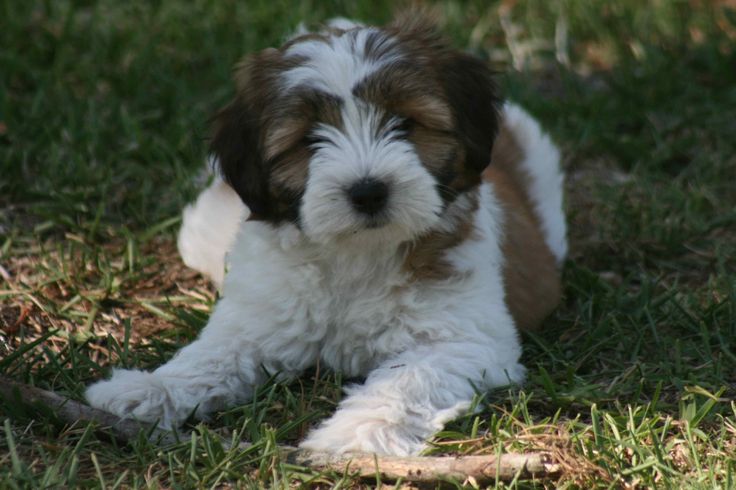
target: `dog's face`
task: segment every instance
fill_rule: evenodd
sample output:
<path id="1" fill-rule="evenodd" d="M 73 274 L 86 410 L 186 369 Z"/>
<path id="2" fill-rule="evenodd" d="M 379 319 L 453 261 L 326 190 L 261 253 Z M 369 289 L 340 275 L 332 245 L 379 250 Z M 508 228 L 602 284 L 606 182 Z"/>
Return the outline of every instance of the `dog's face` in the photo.
<path id="1" fill-rule="evenodd" d="M 237 96 L 216 118 L 212 149 L 219 161 L 223 175 L 250 209 L 254 218 L 276 223 L 292 222 L 313 241 L 324 243 L 352 237 L 369 235 L 391 243 L 411 240 L 437 224 L 447 206 L 463 193 L 478 187 L 482 170 L 488 165 L 497 128 L 496 97 L 490 73 L 484 62 L 451 49 L 431 25 L 406 18 L 384 29 L 357 26 L 345 29 L 331 28 L 323 32 L 298 36 L 279 49 L 269 49 L 249 57 L 237 71 Z"/>

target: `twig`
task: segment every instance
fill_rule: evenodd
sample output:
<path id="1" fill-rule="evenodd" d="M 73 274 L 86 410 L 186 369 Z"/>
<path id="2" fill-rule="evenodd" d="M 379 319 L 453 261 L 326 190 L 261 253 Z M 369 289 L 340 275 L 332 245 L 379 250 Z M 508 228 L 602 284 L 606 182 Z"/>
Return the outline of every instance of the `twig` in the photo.
<path id="1" fill-rule="evenodd" d="M 385 480 L 399 480 L 418 482 L 432 482 L 440 480 L 455 480 L 460 482 L 472 479 L 480 483 L 498 479 L 507 481 L 519 477 L 552 477 L 561 470 L 548 453 L 511 454 L 472 456 L 411 457 L 379 456 L 368 454 L 333 455 L 329 453 L 308 451 L 288 446 L 278 446 L 280 455 L 285 462 L 314 469 L 356 473 L 366 477 L 375 477 L 377 473 Z M 142 431 L 148 434 L 150 440 L 161 446 L 177 443 L 182 440 L 177 434 L 129 419 L 123 419 L 104 411 L 96 409 L 49 391 L 16 382 L 0 376 L 0 395 L 8 401 L 44 410 L 51 409 L 58 420 L 67 424 L 78 422 L 92 422 L 108 430 L 116 439 L 127 443 L 137 438 Z M 251 443 L 239 443 L 240 448 L 249 448 Z M 224 439 L 223 445 L 230 446 Z"/>
<path id="2" fill-rule="evenodd" d="M 10 403 L 20 403 L 34 409 L 46 411 L 51 410 L 56 419 L 66 424 L 71 424 L 77 422 L 93 422 L 102 427 L 109 428 L 109 432 L 118 440 L 126 443 L 132 441 L 143 431 L 149 434 L 150 439 L 162 445 L 172 444 L 178 442 L 176 434 L 141 423 L 132 419 L 122 419 L 113 414 L 102 410 L 96 409 L 53 392 L 16 382 L 0 375 L 0 396 Z"/>
<path id="3" fill-rule="evenodd" d="M 418 482 L 434 482 L 442 480 L 452 480 L 463 482 L 471 478 L 480 483 L 497 479 L 507 481 L 517 478 L 550 477 L 559 472 L 559 468 L 548 454 L 541 453 L 470 456 L 411 457 L 381 456 L 362 454 L 336 455 L 306 451 L 293 448 L 280 447 L 282 453 L 288 462 L 320 470 L 347 471 L 355 472 L 365 477 L 374 477 L 378 472 L 383 480 L 400 480 Z"/>

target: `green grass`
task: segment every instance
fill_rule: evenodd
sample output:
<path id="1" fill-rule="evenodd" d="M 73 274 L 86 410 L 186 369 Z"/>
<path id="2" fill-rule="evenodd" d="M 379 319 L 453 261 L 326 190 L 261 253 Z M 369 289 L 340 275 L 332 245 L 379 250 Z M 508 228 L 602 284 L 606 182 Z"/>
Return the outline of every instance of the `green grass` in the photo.
<path id="1" fill-rule="evenodd" d="M 498 2 L 448 0 L 436 3 L 456 44 L 494 61 L 503 90 L 541 119 L 562 148 L 568 179 L 567 209 L 572 249 L 565 271 L 565 301 L 540 332 L 523 338 L 529 379 L 521 389 L 495 391 L 478 399 L 480 411 L 449 424 L 430 453 L 477 454 L 540 449 L 551 451 L 564 463 L 560 480 L 514 481 L 511 488 L 736 488 L 736 108 L 736 11 L 730 2 L 521 0 L 507 13 Z M 80 399 L 86 384 L 107 374 L 110 366 L 149 368 L 161 363 L 198 334 L 216 297 L 210 285 L 179 263 L 173 244 L 180 208 L 195 195 L 205 154 L 208 116 L 231 96 L 230 69 L 242 54 L 278 43 L 299 21 L 316 22 L 338 14 L 380 23 L 391 17 L 392 2 L 305 1 L 52 1 L 0 3 L 0 273 L 0 374 Z M 0 487 L 237 487 L 372 485 L 344 474 L 320 474 L 283 464 L 272 451 L 275 444 L 297 443 L 311 425 L 331 412 L 340 398 L 341 376 L 315 371 L 290 384 L 268 383 L 252 403 L 221 414 L 180 445 L 159 449 L 142 439 L 123 447 L 80 424 L 65 428 L 51 413 L 0 404 Z M 224 450 L 215 435 L 255 442 L 249 451 Z"/>

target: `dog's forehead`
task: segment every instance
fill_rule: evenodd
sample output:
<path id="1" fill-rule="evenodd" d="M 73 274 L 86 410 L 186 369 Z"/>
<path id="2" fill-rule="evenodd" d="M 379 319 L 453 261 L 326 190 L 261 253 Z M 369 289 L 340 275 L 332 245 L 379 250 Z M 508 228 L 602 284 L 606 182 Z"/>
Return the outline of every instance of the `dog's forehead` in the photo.
<path id="1" fill-rule="evenodd" d="M 344 99 L 351 96 L 354 87 L 367 77 L 389 64 L 401 59 L 403 55 L 397 40 L 384 31 L 369 27 L 358 27 L 347 30 L 335 30 L 317 35 L 309 35 L 295 41 L 285 52 L 286 59 L 299 60 L 298 64 L 288 69 L 282 75 L 281 80 L 284 90 L 290 91 L 298 87 L 307 87 L 332 94 Z"/>

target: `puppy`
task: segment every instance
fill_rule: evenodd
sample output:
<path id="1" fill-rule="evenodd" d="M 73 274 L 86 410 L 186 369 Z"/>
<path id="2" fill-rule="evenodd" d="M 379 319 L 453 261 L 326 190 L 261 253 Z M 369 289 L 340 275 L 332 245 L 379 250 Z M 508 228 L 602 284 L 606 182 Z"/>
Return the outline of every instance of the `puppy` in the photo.
<path id="1" fill-rule="evenodd" d="M 318 362 L 366 382 L 348 387 L 336 413 L 308 435 L 301 447 L 338 453 L 357 452 L 403 455 L 419 453 L 430 436 L 467 409 L 475 392 L 524 380 L 518 329 L 536 328 L 560 298 L 559 266 L 567 250 L 558 151 L 532 118 L 514 104 L 500 104 L 487 64 L 451 48 L 427 19 L 405 17 L 381 29 L 338 20 L 320 32 L 297 35 L 279 49 L 268 49 L 249 57 L 236 69 L 236 98 L 216 116 L 211 149 L 222 175 L 185 211 L 179 244 L 184 261 L 221 284 L 222 295 L 200 337 L 155 371 L 115 370 L 110 380 L 96 383 L 86 391 L 90 405 L 121 415 L 174 428 L 194 411 L 199 416 L 248 400 L 270 372 L 289 379 Z"/>

